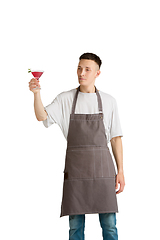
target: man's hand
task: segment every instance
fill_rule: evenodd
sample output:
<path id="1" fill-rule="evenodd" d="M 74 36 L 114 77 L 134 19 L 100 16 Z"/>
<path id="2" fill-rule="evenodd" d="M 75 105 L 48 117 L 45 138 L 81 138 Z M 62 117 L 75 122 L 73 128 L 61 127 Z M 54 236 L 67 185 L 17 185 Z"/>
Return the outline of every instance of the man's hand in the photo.
<path id="1" fill-rule="evenodd" d="M 35 79 L 37 78 L 32 78 L 29 83 L 29 87 L 30 91 L 33 91 L 31 92 L 36 93 L 40 91 L 40 89 L 34 89 L 38 86 L 40 88 L 39 80 Z"/>
<path id="2" fill-rule="evenodd" d="M 125 181 L 123 172 L 119 173 L 118 173 L 116 177 L 116 191 L 118 188 L 119 187 L 119 190 L 115 193 L 118 194 L 120 193 L 123 192 L 125 185 Z M 120 185 L 120 187 L 118 186 Z"/>

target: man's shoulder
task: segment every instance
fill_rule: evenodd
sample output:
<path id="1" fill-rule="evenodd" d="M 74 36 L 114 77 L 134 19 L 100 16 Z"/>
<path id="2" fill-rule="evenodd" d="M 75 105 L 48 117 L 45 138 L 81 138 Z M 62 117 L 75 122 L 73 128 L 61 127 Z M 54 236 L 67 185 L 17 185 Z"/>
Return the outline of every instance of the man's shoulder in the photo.
<path id="1" fill-rule="evenodd" d="M 103 100 L 106 101 L 115 102 L 116 101 L 115 97 L 111 96 L 113 95 L 107 93 L 100 90 L 99 91 L 99 92 Z"/>
<path id="2" fill-rule="evenodd" d="M 57 97 L 58 99 L 63 100 L 69 99 L 74 97 L 74 96 L 76 92 L 76 88 L 66 91 L 64 91 L 58 94 Z"/>

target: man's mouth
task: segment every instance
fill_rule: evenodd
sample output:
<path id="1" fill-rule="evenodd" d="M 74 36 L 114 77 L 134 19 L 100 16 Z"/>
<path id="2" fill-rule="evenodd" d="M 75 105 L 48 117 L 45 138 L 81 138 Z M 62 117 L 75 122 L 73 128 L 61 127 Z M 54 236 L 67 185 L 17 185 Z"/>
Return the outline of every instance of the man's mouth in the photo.
<path id="1" fill-rule="evenodd" d="M 78 78 L 81 80 L 86 80 L 83 78 Z"/>

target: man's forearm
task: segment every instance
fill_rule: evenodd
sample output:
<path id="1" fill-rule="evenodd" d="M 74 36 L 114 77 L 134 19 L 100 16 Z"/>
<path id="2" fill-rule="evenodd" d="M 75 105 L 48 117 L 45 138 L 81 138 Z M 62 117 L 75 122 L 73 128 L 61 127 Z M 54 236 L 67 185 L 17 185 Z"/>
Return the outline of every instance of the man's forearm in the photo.
<path id="1" fill-rule="evenodd" d="M 114 137 L 116 138 L 112 138 L 111 141 L 112 151 L 117 165 L 118 173 L 123 172 L 123 150 L 121 137 Z"/>
<path id="2" fill-rule="evenodd" d="M 44 111 L 44 107 L 41 100 L 40 91 L 36 92 L 38 93 L 34 93 L 34 109 L 36 117 L 38 121 L 43 121 L 47 118 L 47 114 L 45 110 Z"/>
<path id="3" fill-rule="evenodd" d="M 116 190 L 116 194 L 118 194 L 122 192 L 123 192 L 125 186 L 125 182 L 123 168 L 123 156 L 122 141 L 120 136 L 116 137 L 111 139 L 111 143 L 113 154 L 114 155 L 117 166 L 118 172 L 116 176 L 116 184 L 115 186 Z"/>

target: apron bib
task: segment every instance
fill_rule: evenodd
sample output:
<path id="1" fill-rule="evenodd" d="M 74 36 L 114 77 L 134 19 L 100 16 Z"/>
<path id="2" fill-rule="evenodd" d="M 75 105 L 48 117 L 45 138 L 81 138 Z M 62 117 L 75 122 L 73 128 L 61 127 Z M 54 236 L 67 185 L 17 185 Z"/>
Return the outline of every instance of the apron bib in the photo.
<path id="1" fill-rule="evenodd" d="M 79 85 L 73 101 L 72 110 L 70 117 L 69 129 L 67 139 L 67 145 L 65 163 L 64 176 L 63 193 L 60 217 L 68 215 L 75 215 L 91 213 L 101 213 L 118 212 L 116 193 L 115 188 L 115 180 L 116 174 L 113 160 L 108 147 L 103 119 L 102 104 L 100 95 L 96 87 L 95 88 L 98 102 L 99 114 L 75 114 L 75 107 L 80 87 Z"/>

